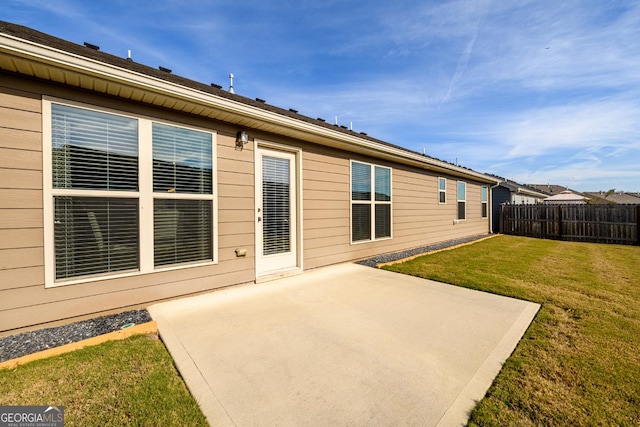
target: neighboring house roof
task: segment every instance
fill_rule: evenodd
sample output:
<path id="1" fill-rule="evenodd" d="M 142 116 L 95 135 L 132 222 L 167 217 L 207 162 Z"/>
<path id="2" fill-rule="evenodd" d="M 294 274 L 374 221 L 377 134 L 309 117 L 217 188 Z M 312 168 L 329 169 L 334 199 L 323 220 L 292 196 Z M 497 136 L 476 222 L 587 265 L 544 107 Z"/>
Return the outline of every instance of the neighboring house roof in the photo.
<path id="1" fill-rule="evenodd" d="M 464 178 L 495 184 L 496 180 L 490 176 L 403 148 L 352 130 L 299 114 L 293 109 L 288 110 L 270 105 L 262 100 L 252 99 L 222 90 L 220 86 L 201 83 L 173 74 L 168 69 L 161 67 L 157 69 L 137 63 L 130 59 L 118 57 L 98 50 L 96 46 L 75 44 L 20 25 L 0 21 L 0 68 L 4 70 L 147 104 L 206 117 L 236 125 L 240 128 L 252 128 L 400 163 Z"/>
<path id="2" fill-rule="evenodd" d="M 537 190 L 553 196 L 561 193 L 565 191 L 570 191 L 576 194 L 582 194 L 574 190 L 572 190 L 567 187 L 559 185 L 545 184 L 528 184 L 528 186 Z"/>
<path id="3" fill-rule="evenodd" d="M 585 202 L 585 196 L 580 194 L 576 194 L 569 190 L 565 190 L 558 194 L 548 197 L 543 201 L 546 203 L 550 202 L 555 203 L 562 203 L 581 202 Z"/>
<path id="4" fill-rule="evenodd" d="M 493 175 L 490 175 L 500 180 L 499 185 L 508 189 L 511 193 L 522 194 L 526 196 L 543 199 L 551 195 L 538 190 L 527 185 L 518 183 L 512 180 Z"/>
<path id="5" fill-rule="evenodd" d="M 585 192 L 584 194 L 591 198 L 594 201 L 601 203 L 630 204 L 640 204 L 640 196 L 637 195 L 637 193 L 615 192 L 608 194 L 602 190 L 598 192 Z"/>

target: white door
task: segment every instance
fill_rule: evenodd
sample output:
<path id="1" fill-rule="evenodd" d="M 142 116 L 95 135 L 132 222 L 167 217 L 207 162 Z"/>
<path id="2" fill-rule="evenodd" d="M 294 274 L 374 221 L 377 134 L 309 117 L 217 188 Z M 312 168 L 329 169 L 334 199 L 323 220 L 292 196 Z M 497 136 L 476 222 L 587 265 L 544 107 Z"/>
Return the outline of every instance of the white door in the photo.
<path id="1" fill-rule="evenodd" d="M 297 221 L 296 154 L 260 148 L 257 150 L 256 169 L 256 263 L 257 277 L 293 269 L 298 266 L 297 237 Z"/>

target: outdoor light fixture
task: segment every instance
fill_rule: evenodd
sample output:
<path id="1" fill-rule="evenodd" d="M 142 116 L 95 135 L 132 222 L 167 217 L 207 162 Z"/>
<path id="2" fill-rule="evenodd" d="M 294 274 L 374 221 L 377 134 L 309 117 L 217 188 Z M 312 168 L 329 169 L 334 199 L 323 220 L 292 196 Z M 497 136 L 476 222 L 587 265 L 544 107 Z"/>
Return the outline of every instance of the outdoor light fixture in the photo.
<path id="1" fill-rule="evenodd" d="M 241 151 L 243 150 L 244 145 L 248 143 L 249 140 L 248 135 L 245 131 L 238 131 L 236 135 L 235 148 L 236 150 Z"/>

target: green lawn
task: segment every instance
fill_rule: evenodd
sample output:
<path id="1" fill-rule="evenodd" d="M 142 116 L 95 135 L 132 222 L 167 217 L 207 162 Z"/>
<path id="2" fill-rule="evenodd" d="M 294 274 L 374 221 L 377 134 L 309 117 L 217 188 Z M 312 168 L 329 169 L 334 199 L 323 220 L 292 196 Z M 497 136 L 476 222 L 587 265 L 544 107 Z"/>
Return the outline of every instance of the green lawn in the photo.
<path id="1" fill-rule="evenodd" d="M 0 405 L 45 405 L 64 406 L 65 426 L 204 426 L 208 425 L 196 402 L 191 396 L 173 364 L 171 357 L 160 340 L 139 335 L 120 341 L 111 341 L 95 346 L 33 362 L 11 369 L 0 370 Z"/>
<path id="2" fill-rule="evenodd" d="M 542 307 L 529 329 L 483 399 L 472 413 L 469 425 L 512 426 L 601 425 L 640 426 L 640 247 L 578 243 L 533 239 L 508 236 L 500 236 L 467 246 L 423 256 L 406 262 L 385 267 L 390 270 L 539 303 Z"/>
<path id="3" fill-rule="evenodd" d="M 640 426 L 640 247 L 585 244 L 500 236 L 455 249 L 431 254 L 385 268 L 391 270 L 540 303 L 542 307 L 523 339 L 506 363 L 485 397 L 472 413 L 470 425 L 510 426 L 599 425 Z M 142 335 L 120 341 L 115 341 L 38 361 L 11 369 L 0 370 L 0 405 L 64 405 L 66 426 L 207 426 L 206 421 L 173 365 L 173 361 L 161 341 Z"/>

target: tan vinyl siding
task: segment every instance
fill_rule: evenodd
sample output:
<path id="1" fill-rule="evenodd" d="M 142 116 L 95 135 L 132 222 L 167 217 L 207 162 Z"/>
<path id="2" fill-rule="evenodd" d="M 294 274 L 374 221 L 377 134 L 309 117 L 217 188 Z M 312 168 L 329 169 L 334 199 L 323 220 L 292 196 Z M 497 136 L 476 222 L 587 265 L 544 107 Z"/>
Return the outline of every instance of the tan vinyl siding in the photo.
<path id="1" fill-rule="evenodd" d="M 8 87 L 10 81 L 0 85 L 0 300 L 5 309 L 22 305 L 16 302 L 16 298 L 8 295 L 21 294 L 29 286 L 42 288 L 44 281 L 43 261 L 42 186 L 41 117 L 41 104 L 40 99 L 28 92 Z M 4 322 L 0 322 L 0 330 L 5 329 Z"/>
<path id="2" fill-rule="evenodd" d="M 443 175 L 421 170 L 397 165 L 320 148 L 314 148 L 313 153 L 304 152 L 304 253 L 305 269 L 341 262 L 351 261 L 389 252 L 401 251 L 442 241 L 473 235 L 488 233 L 488 222 L 480 219 L 480 184 L 467 181 L 467 220 L 456 224 L 452 221 L 456 218 L 455 187 L 456 178 L 447 177 L 447 204 L 438 204 L 438 177 Z M 392 168 L 392 203 L 393 217 L 392 238 L 369 242 L 350 243 L 350 160 L 362 161 Z"/>
<path id="3" fill-rule="evenodd" d="M 43 323 L 146 303 L 254 280 L 254 233 L 253 210 L 254 202 L 253 153 L 250 148 L 240 152 L 234 150 L 234 129 L 208 121 L 99 97 L 29 81 L 3 75 L 0 94 L 0 332 Z M 74 100 L 88 104 L 212 130 L 217 132 L 218 210 L 218 264 L 156 272 L 100 281 L 48 288 L 44 288 L 43 202 L 42 187 L 42 121 L 41 112 L 43 95 Z M 247 249 L 247 257 L 237 258 L 234 250 L 240 247 Z"/>
<path id="4" fill-rule="evenodd" d="M 35 267 L 6 269 L 0 270 L 0 290 L 10 289 L 22 287 L 27 287 L 35 285 L 43 286 L 44 278 L 44 271 L 43 266 L 39 266 Z"/>
<path id="5" fill-rule="evenodd" d="M 350 242 L 350 168 L 348 158 L 335 158 L 329 150 L 319 147 L 313 147 L 315 151 L 303 151 L 303 189 L 304 247 L 303 256 L 305 268 L 312 268 L 342 261 L 343 257 L 333 259 L 328 256 L 332 249 L 337 248 L 341 251 Z M 315 254 L 319 254 L 324 259 L 318 260 Z"/>

